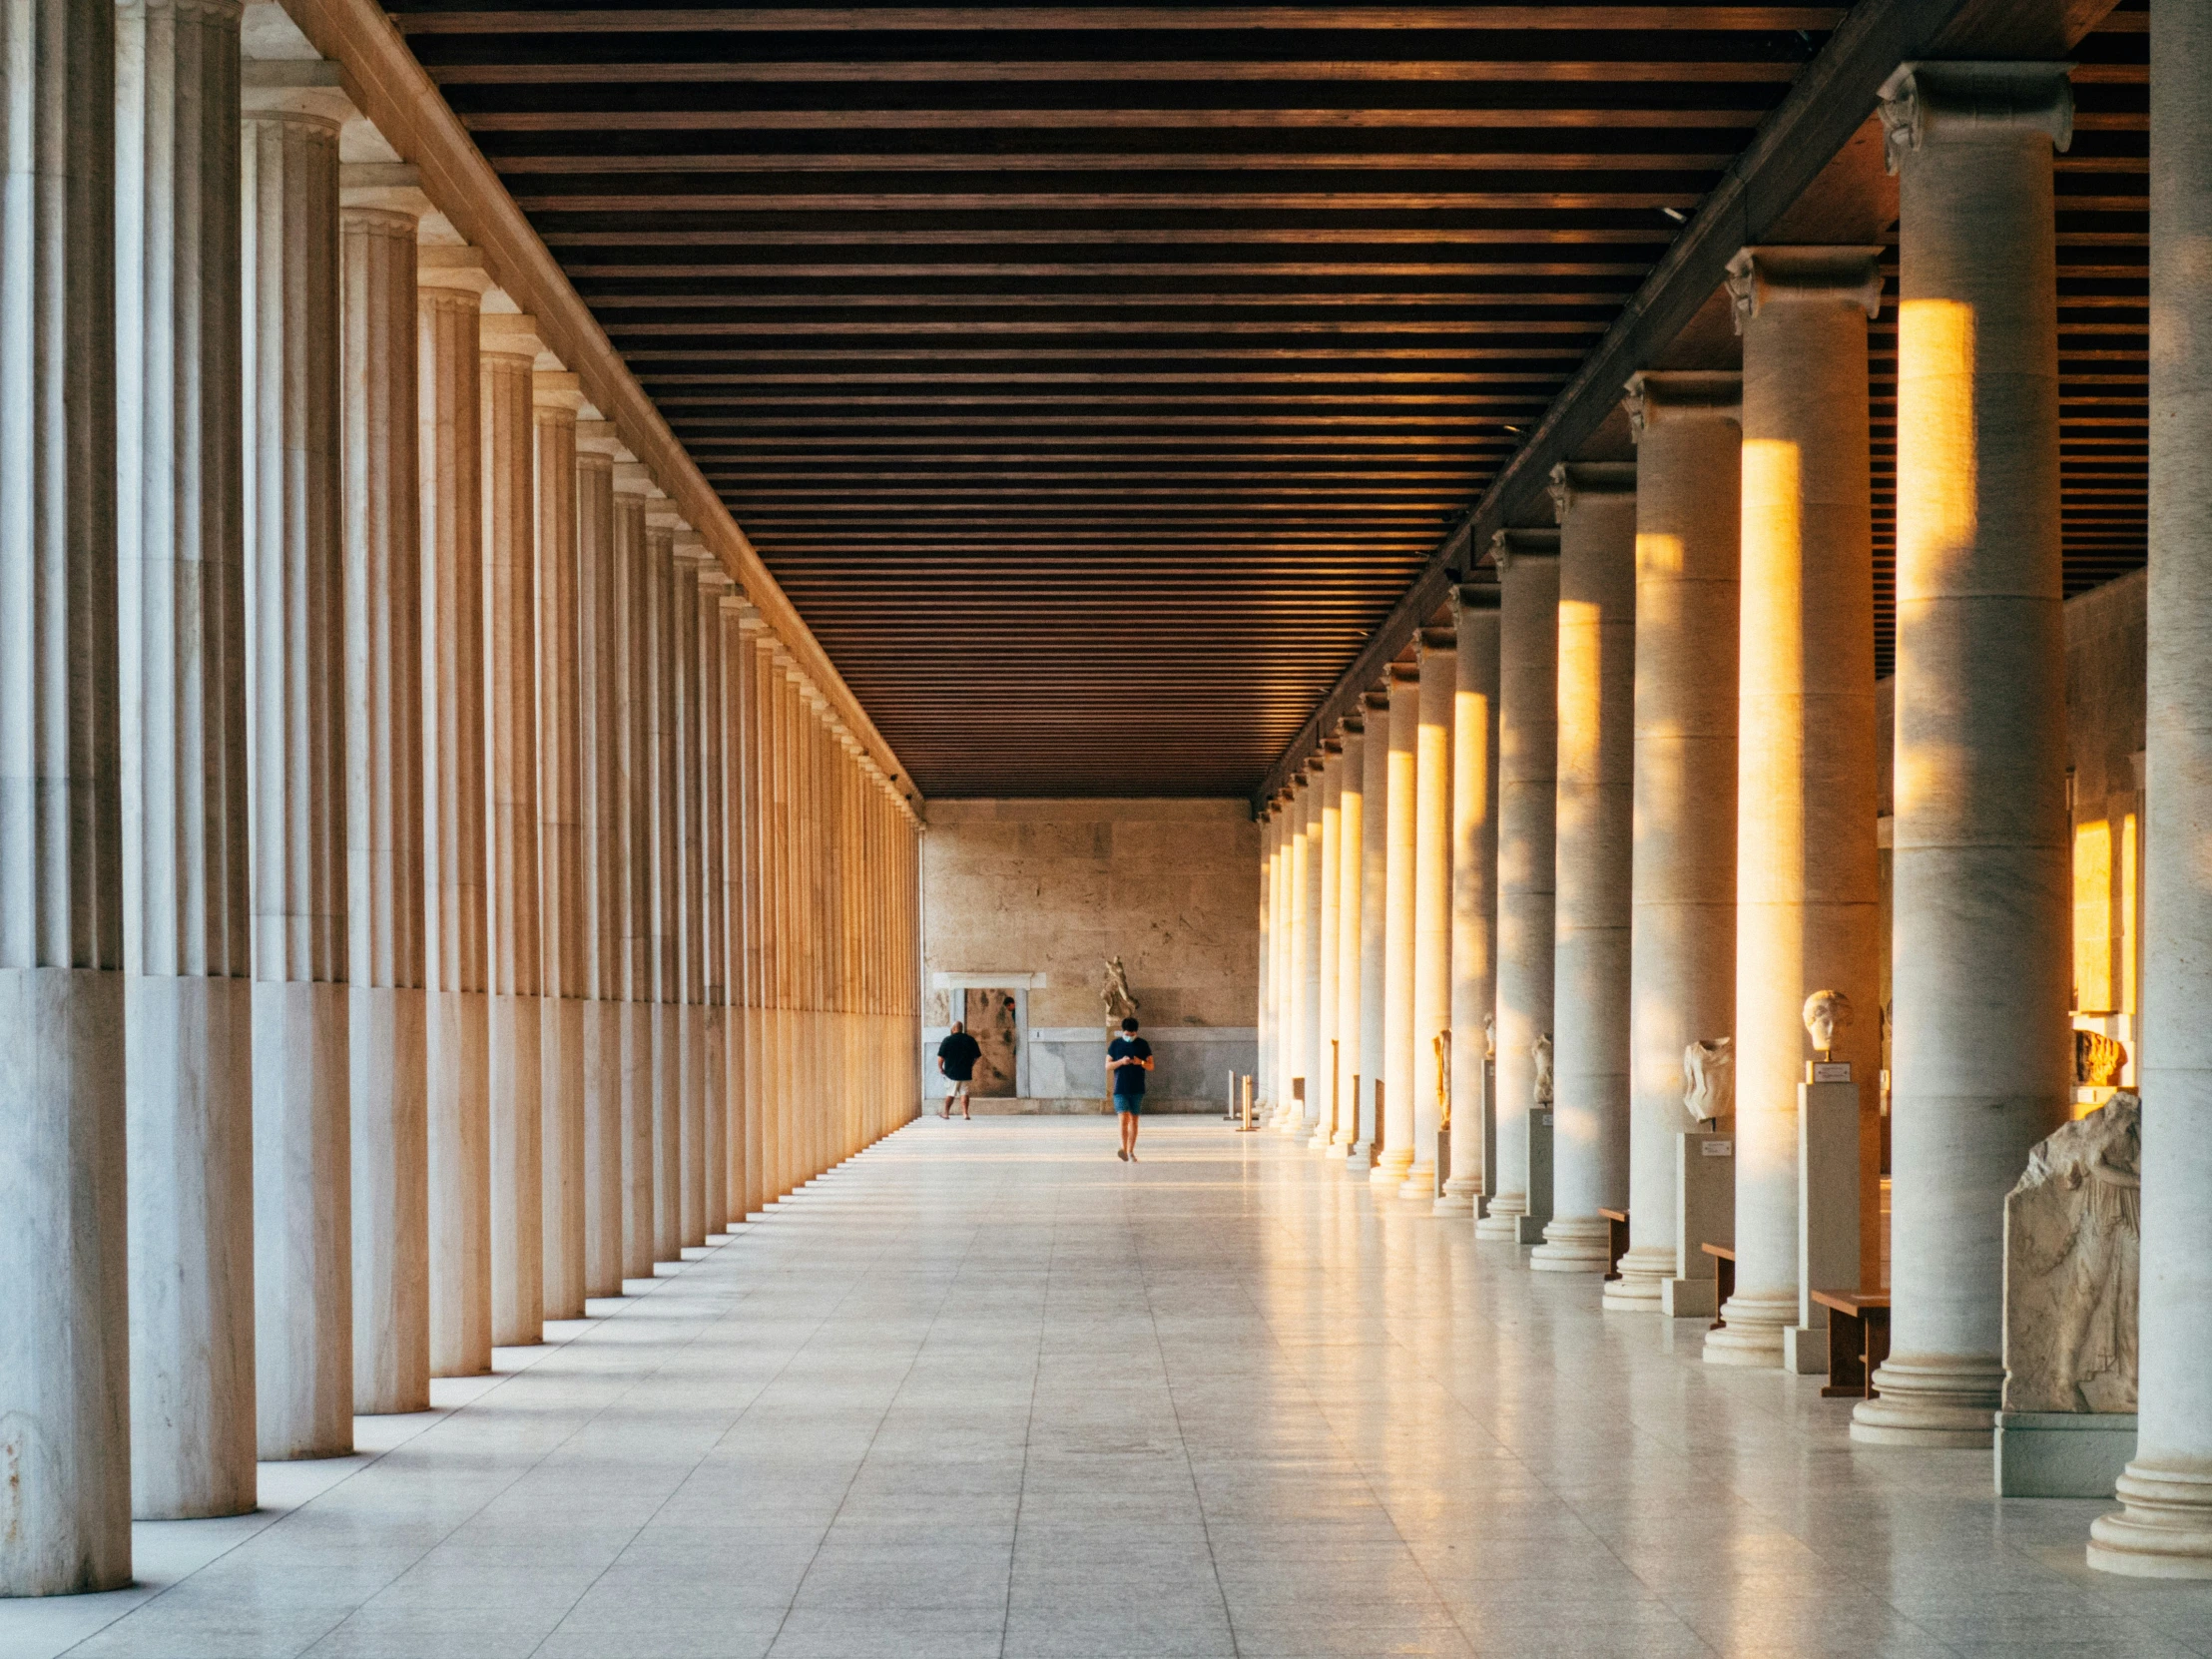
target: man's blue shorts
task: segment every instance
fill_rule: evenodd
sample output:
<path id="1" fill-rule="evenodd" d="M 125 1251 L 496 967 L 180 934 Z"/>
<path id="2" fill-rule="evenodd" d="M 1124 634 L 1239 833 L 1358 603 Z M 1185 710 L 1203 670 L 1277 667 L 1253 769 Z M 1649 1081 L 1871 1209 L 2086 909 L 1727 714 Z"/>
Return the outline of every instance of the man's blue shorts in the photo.
<path id="1" fill-rule="evenodd" d="M 1114 1097 L 1114 1108 L 1117 1113 L 1141 1114 L 1144 1096 L 1116 1093 Z"/>

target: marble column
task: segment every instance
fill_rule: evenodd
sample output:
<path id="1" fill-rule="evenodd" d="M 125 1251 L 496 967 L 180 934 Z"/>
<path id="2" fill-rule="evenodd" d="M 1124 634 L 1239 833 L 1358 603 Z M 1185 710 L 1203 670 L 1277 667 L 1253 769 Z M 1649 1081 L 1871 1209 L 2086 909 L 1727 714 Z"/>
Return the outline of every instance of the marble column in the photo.
<path id="1" fill-rule="evenodd" d="M 1282 1057 L 1283 1095 L 1274 1128 L 1291 1133 L 1303 1119 L 1303 1094 L 1309 1086 L 1306 1076 L 1307 1048 L 1304 1031 L 1304 965 L 1310 921 L 1306 903 L 1308 847 L 1307 830 L 1312 792 L 1311 781 L 1302 768 L 1290 781 L 1285 866 L 1288 882 L 1283 1032 L 1279 1050 Z"/>
<path id="2" fill-rule="evenodd" d="M 117 8 L 115 453 L 120 746 L 124 1064 L 116 1068 L 128 1103 L 132 1448 L 127 1458 L 144 1514 L 229 1513 L 254 1506 L 252 1077 L 252 1008 L 247 810 L 246 616 L 239 381 L 239 9 L 153 4 Z"/>
<path id="3" fill-rule="evenodd" d="M 1300 1062 L 1306 1084 L 1302 1110 L 1286 1127 L 1287 1134 L 1307 1139 L 1326 1102 L 1328 1079 L 1322 1012 L 1324 933 L 1323 897 L 1325 852 L 1324 839 L 1326 754 L 1315 754 L 1306 761 L 1306 795 L 1300 853 L 1301 913 L 1304 918 L 1297 977 Z"/>
<path id="4" fill-rule="evenodd" d="M 650 912 L 654 992 L 651 1071 L 654 1127 L 653 1261 L 681 1262 L 682 1128 L 683 1111 L 680 1012 L 682 992 L 680 945 L 681 838 L 675 705 L 679 684 L 673 553 L 682 518 L 664 501 L 649 506 L 647 520 L 648 567 L 646 673 L 636 684 L 650 721 Z"/>
<path id="5" fill-rule="evenodd" d="M 492 1342 L 501 1347 L 539 1344 L 544 1316 L 542 1133 L 543 1098 L 542 981 L 537 683 L 537 627 L 533 378 L 541 345 L 530 316 L 486 310 L 480 323 L 483 551 L 485 570 L 486 763 L 488 776 L 489 1025 Z"/>
<path id="6" fill-rule="evenodd" d="M 741 820 L 744 851 L 740 869 L 745 917 L 744 961 L 746 1050 L 744 1097 L 746 1125 L 746 1185 L 743 1217 L 761 1214 L 773 1197 L 770 1173 L 776 1148 L 769 1112 L 775 1056 L 769 1019 L 767 975 L 772 959 L 765 837 L 764 705 L 763 655 L 765 626 L 756 608 L 742 599 L 726 601 L 726 610 L 734 615 L 737 632 L 732 663 L 740 725 L 740 778 L 733 804 Z"/>
<path id="7" fill-rule="evenodd" d="M 580 760 L 583 822 L 584 953 L 588 999 L 584 1007 L 584 1277 L 586 1297 L 620 1297 L 624 1275 L 624 1044 L 628 1016 L 625 915 L 625 782 L 622 735 L 629 689 L 622 678 L 621 592 L 625 569 L 618 556 L 615 467 L 628 456 L 609 421 L 587 419 L 578 423 L 576 442 L 579 654 L 582 721 Z"/>
<path id="8" fill-rule="evenodd" d="M 2151 16 L 2150 174 L 2150 560 L 2148 614 L 2148 770 L 2158 830 L 2147 844 L 2146 958 L 2160 965 L 2146 980 L 2137 1064 L 2147 1108 L 2142 1117 L 2138 1444 L 2117 1487 L 2123 1510 L 2093 1523 L 2087 1562 L 2106 1571 L 2144 1577 L 2212 1578 L 2212 1046 L 2201 1011 L 2212 1001 L 2212 967 L 2200 945 L 2212 932 L 2212 880 L 2196 855 L 2212 826 L 2212 483 L 2203 467 L 2212 437 L 2212 10 L 2163 5 Z"/>
<path id="9" fill-rule="evenodd" d="M 132 1578 L 124 1063 L 125 994 L 117 639 L 115 247 L 116 19 L 110 7 L 49 3 L 11 8 L 10 51 L 0 58 L 0 109 L 12 138 L 0 193 L 9 230 L 0 255 L 0 488 L 10 532 L 0 536 L 0 1270 L 8 1280 L 8 1318 L 0 1324 L 0 1461 L 9 1471 L 6 1526 L 0 1526 L 0 1596 L 120 1589 Z"/>
<path id="10" fill-rule="evenodd" d="M 1260 814 L 1260 880 L 1256 1074 L 1254 1081 L 1257 1107 L 1271 1106 L 1275 1097 L 1274 1064 L 1277 935 L 1275 917 L 1277 893 L 1276 864 L 1280 818 L 1273 801 Z"/>
<path id="11" fill-rule="evenodd" d="M 1457 657 L 1453 682 L 1449 870 L 1450 1161 L 1446 1179 L 1433 1207 L 1438 1215 L 1473 1214 L 1483 1186 L 1485 1036 L 1495 1007 L 1497 721 L 1500 636 L 1497 591 L 1491 586 L 1454 588 L 1452 606 Z"/>
<path id="12" fill-rule="evenodd" d="M 697 572 L 698 665 L 696 706 L 700 897 L 697 931 L 701 973 L 701 1021 L 703 1037 L 704 1195 L 702 1231 L 709 1239 L 723 1233 L 728 1217 L 728 1142 L 726 982 L 722 825 L 722 596 L 730 582 L 712 556 Z M 839 858 L 839 872 L 850 875 L 849 853 Z"/>
<path id="13" fill-rule="evenodd" d="M 1855 1440 L 1933 1446 L 1989 1443 L 2002 1383 L 2003 1203 L 2035 1144 L 2068 1119 L 2073 1070 L 2070 833 L 2067 777 L 2052 147 L 2070 141 L 2072 102 L 2064 64 L 1906 65 L 1885 85 L 1883 113 L 1900 185 L 1898 566 L 1892 983 L 1892 1345 L 1873 1397 L 1854 1409 Z"/>
<path id="14" fill-rule="evenodd" d="M 724 879 L 725 1051 L 725 1096 L 728 1114 L 725 1229 L 734 1233 L 759 1206 L 754 1193 L 758 1156 L 758 1128 L 752 1095 L 757 1042 L 753 1017 L 750 791 L 750 663 L 753 649 L 747 620 L 755 613 L 734 584 L 717 601 L 721 671 L 718 688 L 723 738 L 719 799 L 722 809 L 722 858 Z M 879 1104 L 888 1078 L 877 1076 L 868 1079 L 868 1097 Z M 866 867 L 880 872 L 880 848 L 875 848 Z"/>
<path id="15" fill-rule="evenodd" d="M 1443 1117 L 1446 1056 L 1439 1044 L 1447 1041 L 1451 1007 L 1451 762 L 1456 640 L 1449 627 L 1420 631 L 1419 680 L 1414 756 L 1413 936 L 1411 1055 L 1414 1156 L 1399 1196 L 1432 1209 L 1437 1193 L 1437 1145 Z"/>
<path id="16" fill-rule="evenodd" d="M 542 365 L 554 359 L 541 352 L 532 380 L 534 434 L 537 772 L 539 870 L 541 1109 L 541 1237 L 544 1319 L 581 1319 L 586 1295 L 586 997 L 589 991 L 586 882 L 581 605 L 587 578 L 579 559 L 577 425 L 585 403 L 578 375 Z"/>
<path id="17" fill-rule="evenodd" d="M 1563 463 L 1553 471 L 1552 492 L 1560 524 L 1554 1006 L 1555 1104 L 1553 1216 L 1529 1265 L 1539 1271 L 1604 1273 L 1608 1268 L 1610 1224 L 1598 1211 L 1627 1203 L 1629 954 L 1635 603 L 1635 469 L 1620 463 Z"/>
<path id="18" fill-rule="evenodd" d="M 1640 373 L 1630 381 L 1628 404 L 1638 447 L 1635 566 L 1633 856 L 1630 988 L 1629 1249 L 1602 1299 L 1606 1309 L 1659 1313 L 1663 1283 L 1707 1271 L 1706 1261 L 1678 1261 L 1677 1163 L 1681 1134 L 1697 1126 L 1685 1106 L 1684 1049 L 1734 1033 L 1739 558 L 1741 527 L 1741 377 L 1733 372 Z"/>
<path id="19" fill-rule="evenodd" d="M 1554 947 L 1554 834 L 1556 804 L 1556 722 L 1559 574 L 1556 531 L 1506 530 L 1495 537 L 1492 554 L 1499 573 L 1500 611 L 1496 1010 L 1495 1015 L 1496 1169 L 1491 1199 L 1476 1226 L 1477 1239 L 1518 1241 L 1529 1210 L 1528 1112 L 1536 1106 L 1535 1043 L 1552 1031 Z"/>
<path id="20" fill-rule="evenodd" d="M 1396 1191 L 1414 1162 L 1413 986 L 1415 951 L 1416 752 L 1419 717 L 1418 666 L 1393 664 L 1390 669 L 1390 713 L 1384 787 L 1385 874 L 1383 900 L 1383 1046 L 1380 1072 L 1384 1091 L 1381 1119 L 1382 1147 L 1370 1179 L 1376 1186 Z"/>
<path id="21" fill-rule="evenodd" d="M 345 660 L 343 485 L 341 464 L 338 127 L 351 112 L 330 63 L 259 62 L 244 66 L 242 105 L 246 547 L 249 579 L 250 832 L 252 855 L 256 1381 L 259 1452 L 266 1459 L 347 1455 L 353 1450 L 346 802 L 345 677 L 327 671 Z M 238 1512 L 254 1506 L 253 1470 L 242 1466 L 223 1497 L 186 1513 Z"/>
<path id="22" fill-rule="evenodd" d="M 678 533 L 672 547 L 670 607 L 673 651 L 672 756 L 677 865 L 671 891 L 675 906 L 673 925 L 677 966 L 677 1026 L 680 1102 L 680 1245 L 695 1248 L 705 1245 L 706 1126 L 701 805 L 699 758 L 700 681 L 699 584 L 709 557 L 695 530 Z"/>
<path id="23" fill-rule="evenodd" d="M 1320 829 L 1316 840 L 1320 892 L 1318 942 L 1318 992 L 1316 1008 L 1315 1077 L 1309 1100 L 1312 1131 L 1307 1143 L 1309 1150 L 1326 1151 L 1334 1135 L 1337 1097 L 1341 1088 L 1337 974 L 1340 942 L 1340 891 L 1339 884 L 1341 809 L 1345 763 L 1342 742 L 1334 738 L 1324 740 L 1319 805 Z"/>
<path id="24" fill-rule="evenodd" d="M 346 664 L 348 942 L 354 1412 L 413 1412 L 429 1406 L 429 1251 L 427 1169 L 421 492 L 418 466 L 417 226 L 428 205 L 407 167 L 341 167 L 342 435 Z"/>
<path id="25" fill-rule="evenodd" d="M 1746 249 L 1730 268 L 1743 343 L 1736 963 L 1735 1292 L 1703 1349 L 1708 1362 L 1769 1367 L 1781 1362 L 1784 1330 L 1800 1320 L 1798 1090 L 1812 1056 L 1801 1010 L 1810 989 L 1841 989 L 1863 1013 L 1840 1038 L 1839 1054 L 1870 1080 L 1879 1067 L 1875 701 L 1866 321 L 1879 306 L 1881 285 L 1874 248 Z"/>
<path id="26" fill-rule="evenodd" d="M 1274 896 L 1274 959 L 1271 1032 L 1272 1111 L 1267 1122 L 1278 1123 L 1289 1110 L 1293 1066 L 1289 1051 L 1294 1022 L 1292 989 L 1293 844 L 1296 831 L 1295 795 L 1287 786 L 1270 806 L 1276 830 L 1272 885 Z"/>
<path id="27" fill-rule="evenodd" d="M 434 1378 L 488 1373 L 491 1361 L 487 828 L 489 775 L 485 760 L 484 568 L 481 505 L 479 311 L 491 281 L 477 249 L 423 245 L 417 255 L 418 473 L 421 494 L 427 1120 L 428 1128 L 430 1369 Z"/>
<path id="28" fill-rule="evenodd" d="M 614 482 L 614 562 L 617 573 L 619 683 L 622 689 L 619 742 L 624 1013 L 622 1058 L 623 1278 L 650 1280 L 656 1258 L 659 1113 L 655 1062 L 659 985 L 655 870 L 657 835 L 654 639 L 655 585 L 650 517 L 660 492 L 642 463 L 617 461 Z"/>
<path id="29" fill-rule="evenodd" d="M 1381 1107 L 1386 1020 L 1384 1012 L 1387 873 L 1388 772 L 1390 705 L 1387 690 L 1363 693 L 1363 814 L 1361 847 L 1361 913 L 1359 987 L 1361 1060 L 1356 1138 L 1348 1159 L 1348 1172 L 1370 1180 L 1383 1130 Z"/>
<path id="30" fill-rule="evenodd" d="M 1339 723 L 1343 753 L 1339 808 L 1337 1072 L 1338 1110 L 1330 1151 L 1345 1156 L 1359 1139 L 1359 1079 L 1362 1067 L 1361 1002 L 1363 915 L 1363 858 L 1366 830 L 1366 723 L 1362 714 L 1353 714 Z"/>

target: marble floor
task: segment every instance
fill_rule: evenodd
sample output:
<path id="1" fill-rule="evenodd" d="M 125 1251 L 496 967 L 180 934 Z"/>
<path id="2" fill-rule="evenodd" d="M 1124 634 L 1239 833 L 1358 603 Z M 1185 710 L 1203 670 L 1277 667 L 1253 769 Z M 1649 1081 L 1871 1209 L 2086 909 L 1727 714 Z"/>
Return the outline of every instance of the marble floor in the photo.
<path id="1" fill-rule="evenodd" d="M 264 1511 L 238 1520 L 139 1526 L 140 1587 L 113 1595 L 0 1604 L 0 1657 L 630 1659 L 1469 1655 L 1684 1656 L 2212 1655 L 2212 1587 L 2111 1580 L 2082 1567 L 2082 1540 L 2101 1504 L 1993 1499 L 1986 1453 L 1856 1450 L 1815 1381 L 1704 1368 L 1695 1324 L 1599 1314 L 1593 1282 L 1523 1272 L 1512 1252 L 1371 1191 L 1273 1134 L 1238 1137 L 1207 1120 L 1149 1122 L 1136 1167 L 1118 1164 L 1100 1118 L 941 1122 L 926 1118 L 587 1321 L 553 1327 L 547 1347 L 500 1352 L 497 1377 L 437 1384 L 434 1412 L 360 1421 L 361 1455 L 334 1463 L 264 1465 Z"/>

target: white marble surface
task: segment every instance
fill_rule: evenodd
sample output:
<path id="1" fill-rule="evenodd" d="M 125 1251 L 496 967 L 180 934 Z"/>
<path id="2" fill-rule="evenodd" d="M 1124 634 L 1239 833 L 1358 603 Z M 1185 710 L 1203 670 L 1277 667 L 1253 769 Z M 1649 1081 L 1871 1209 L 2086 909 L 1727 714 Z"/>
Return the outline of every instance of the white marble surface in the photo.
<path id="1" fill-rule="evenodd" d="M 592 1321 L 549 1325 L 550 1348 L 499 1351 L 497 1377 L 436 1383 L 433 1414 L 361 1420 L 360 1457 L 265 1470 L 262 1513 L 137 1528 L 142 1587 L 104 1596 L 0 1604 L 0 1658 L 292 1654 L 640 1659 L 776 1654 L 1044 1656 L 1485 1654 L 1889 1656 L 2114 1654 L 2160 1659 L 2212 1652 L 2212 1587 L 2115 1580 L 2081 1565 L 2081 1536 L 2102 1503 L 1992 1498 L 1986 1452 L 1857 1453 L 1815 1380 L 1700 1366 L 1694 1330 L 1599 1315 L 1583 1281 L 1542 1276 L 1267 1136 L 1236 1136 L 1214 1125 L 1148 1124 L 1137 1167 L 1111 1159 L 1111 1131 L 1092 1120 L 938 1123 L 913 1125 L 624 1301 L 594 1301 Z"/>

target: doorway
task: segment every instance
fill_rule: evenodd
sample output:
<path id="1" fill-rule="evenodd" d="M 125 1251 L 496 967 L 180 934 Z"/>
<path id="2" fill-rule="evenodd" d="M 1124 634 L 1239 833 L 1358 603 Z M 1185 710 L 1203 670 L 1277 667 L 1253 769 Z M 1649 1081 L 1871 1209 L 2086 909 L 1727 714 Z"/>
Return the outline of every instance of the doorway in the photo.
<path id="1" fill-rule="evenodd" d="M 1018 1069 L 1020 1014 L 1015 991 L 1003 988 L 970 987 L 963 990 L 963 1021 L 982 1051 L 975 1067 L 971 1093 L 978 1098 L 1015 1098 L 1018 1094 Z"/>

